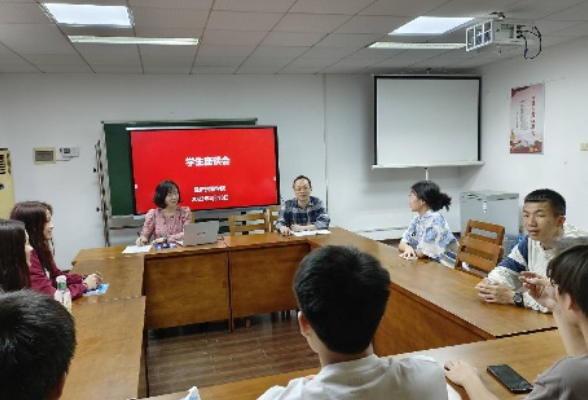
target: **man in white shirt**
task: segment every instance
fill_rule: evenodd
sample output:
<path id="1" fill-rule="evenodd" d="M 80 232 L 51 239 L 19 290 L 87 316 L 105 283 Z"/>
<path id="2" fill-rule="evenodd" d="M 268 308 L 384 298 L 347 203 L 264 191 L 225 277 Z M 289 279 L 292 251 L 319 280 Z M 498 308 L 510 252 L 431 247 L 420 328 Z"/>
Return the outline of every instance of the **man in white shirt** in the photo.
<path id="1" fill-rule="evenodd" d="M 522 241 L 515 246 L 508 256 L 501 261 L 496 268 L 489 273 L 488 277 L 476 286 L 480 297 L 485 301 L 490 303 L 507 304 L 525 307 L 544 312 L 549 311 L 538 303 L 528 294 L 522 291 L 523 287 L 518 278 L 520 273 L 524 271 L 533 271 L 545 277 L 548 262 L 554 257 L 554 245 L 557 240 L 584 236 L 588 234 L 566 223 L 566 201 L 559 193 L 549 189 L 539 189 L 530 193 L 525 197 L 523 209 L 523 224 L 529 235 Z"/>
<path id="2" fill-rule="evenodd" d="M 588 379 L 585 374 L 588 367 L 588 289 L 588 246 L 585 239 L 576 239 L 576 243 L 582 241 L 583 245 L 578 245 L 563 252 L 550 262 L 547 271 L 548 279 L 534 272 L 521 272 L 521 280 L 531 296 L 543 307 L 553 312 L 562 340 L 568 356 L 558 361 L 538 377 L 533 390 L 525 400 L 567 400 L 586 399 L 588 392 Z M 481 379 L 478 371 L 467 362 L 459 361 L 448 361 L 445 366 L 447 377 L 456 384 L 463 386 L 471 400 L 499 400 L 496 396 L 487 389 Z"/>
<path id="3" fill-rule="evenodd" d="M 336 246 L 327 246 L 314 250 L 302 260 L 294 279 L 294 289 L 300 309 L 298 316 L 301 332 L 313 350 L 318 354 L 322 368 L 316 376 L 294 379 L 285 387 L 271 387 L 259 400 L 329 399 L 348 400 L 362 399 L 377 400 L 446 400 L 448 395 L 442 368 L 432 359 L 427 357 L 417 357 L 394 360 L 390 358 L 380 358 L 374 354 L 371 342 L 386 308 L 390 291 L 390 275 L 374 257 L 352 247 Z"/>

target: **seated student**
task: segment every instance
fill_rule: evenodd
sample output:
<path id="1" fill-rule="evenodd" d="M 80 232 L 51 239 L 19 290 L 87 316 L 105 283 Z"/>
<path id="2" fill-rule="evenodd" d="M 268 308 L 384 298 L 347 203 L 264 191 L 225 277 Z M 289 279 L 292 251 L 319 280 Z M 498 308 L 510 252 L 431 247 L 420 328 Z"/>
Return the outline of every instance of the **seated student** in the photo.
<path id="1" fill-rule="evenodd" d="M 19 290 L 25 288 L 30 287 L 29 269 L 30 265 L 30 256 L 32 248 L 29 244 L 28 236 L 26 232 L 24 223 L 19 221 L 0 219 L 0 290 L 6 292 Z"/>
<path id="2" fill-rule="evenodd" d="M 73 317 L 62 305 L 46 296 L 27 290 L 0 294 L 0 399 L 21 400 L 58 400 L 61 396 L 70 363 L 75 351 L 76 343 Z"/>
<path id="3" fill-rule="evenodd" d="M 588 378 L 586 374 L 588 367 L 588 245 L 584 244 L 567 249 L 556 257 L 549 263 L 547 273 L 550 278 L 545 278 L 534 272 L 522 272 L 520 278 L 532 299 L 553 313 L 568 356 L 558 361 L 537 378 L 533 391 L 528 395 L 527 400 L 554 399 L 566 400 L 585 399 L 588 395 Z M 482 382 L 478 371 L 465 361 L 450 361 L 445 364 L 446 376 L 453 382 L 464 387 L 470 399 L 498 400 L 498 398 L 489 391 Z"/>
<path id="4" fill-rule="evenodd" d="M 45 203 L 36 201 L 18 202 L 12 210 L 10 217 L 15 220 L 22 221 L 29 235 L 30 243 L 33 249 L 30 256 L 31 265 L 29 270 L 31 287 L 33 290 L 54 296 L 56 289 L 56 277 L 64 274 L 67 279 L 67 285 L 71 293 L 72 299 L 80 298 L 86 290 L 96 289 L 100 283 L 102 277 L 97 272 L 86 277 L 76 274 L 67 274 L 56 267 L 50 245 L 52 238 L 53 225 L 51 221 L 54 208 Z"/>
<path id="5" fill-rule="evenodd" d="M 330 220 L 321 200 L 311 195 L 312 191 L 312 185 L 310 179 L 305 176 L 301 175 L 296 177 L 293 183 L 295 198 L 290 200 L 285 201 L 279 213 L 278 219 L 276 223 L 276 229 L 283 235 L 289 235 L 293 232 L 320 230 L 321 229 L 328 229 Z"/>
<path id="6" fill-rule="evenodd" d="M 352 247 L 336 246 L 326 246 L 313 251 L 303 259 L 295 276 L 293 286 L 300 310 L 298 317 L 301 333 L 306 338 L 311 349 L 318 354 L 322 369 L 316 376 L 294 379 L 285 387 L 272 387 L 258 400 L 331 399 L 349 400 L 360 399 L 444 400 L 448 397 L 446 383 L 442 368 L 429 357 L 414 357 L 397 360 L 377 357 L 373 352 L 372 341 L 385 310 L 390 292 L 390 279 L 388 271 L 383 268 L 377 259 Z"/>
<path id="7" fill-rule="evenodd" d="M 566 206 L 565 199 L 558 193 L 549 189 L 538 189 L 528 194 L 524 199 L 523 214 L 523 223 L 528 235 L 499 263 L 497 267 L 490 272 L 487 278 L 476 286 L 480 297 L 485 301 L 491 303 L 516 305 L 520 307 L 526 307 L 543 312 L 549 312 L 546 308 L 541 306 L 528 293 L 521 293 L 522 285 L 518 278 L 521 271 L 532 271 L 544 276 L 548 262 L 554 257 L 554 243 L 561 238 L 585 237 L 588 233 L 581 231 L 565 222 Z"/>
<path id="8" fill-rule="evenodd" d="M 191 213 L 189 207 L 177 207 L 181 199 L 179 188 L 177 184 L 169 179 L 161 182 L 157 185 L 153 199 L 154 204 L 159 208 L 149 210 L 146 216 L 143 228 L 136 242 L 137 245 L 144 245 L 150 242 L 152 236 L 154 236 L 154 243 L 173 242 L 183 240 L 184 232 L 184 225 L 190 223 L 191 219 Z"/>
<path id="9" fill-rule="evenodd" d="M 409 194 L 409 205 L 412 211 L 417 213 L 404 233 L 399 245 L 399 250 L 403 258 L 428 257 L 438 260 L 442 254 L 449 250 L 455 251 L 457 247 L 457 241 L 443 215 L 436 211 L 445 207 L 448 211 L 451 203 L 451 197 L 441 191 L 438 185 L 431 181 L 420 181 L 413 185 Z"/>

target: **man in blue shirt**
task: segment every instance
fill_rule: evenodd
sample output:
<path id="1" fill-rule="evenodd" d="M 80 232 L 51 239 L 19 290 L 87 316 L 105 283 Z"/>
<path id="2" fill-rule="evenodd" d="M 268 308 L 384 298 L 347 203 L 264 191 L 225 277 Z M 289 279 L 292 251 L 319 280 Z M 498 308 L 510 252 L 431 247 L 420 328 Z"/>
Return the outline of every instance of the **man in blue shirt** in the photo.
<path id="1" fill-rule="evenodd" d="M 305 176 L 301 175 L 296 177 L 293 183 L 295 198 L 287 201 L 284 203 L 279 213 L 278 219 L 276 223 L 276 228 L 283 235 L 289 235 L 293 232 L 310 231 L 329 228 L 330 219 L 321 200 L 315 197 L 311 196 L 312 190 L 311 180 Z"/>

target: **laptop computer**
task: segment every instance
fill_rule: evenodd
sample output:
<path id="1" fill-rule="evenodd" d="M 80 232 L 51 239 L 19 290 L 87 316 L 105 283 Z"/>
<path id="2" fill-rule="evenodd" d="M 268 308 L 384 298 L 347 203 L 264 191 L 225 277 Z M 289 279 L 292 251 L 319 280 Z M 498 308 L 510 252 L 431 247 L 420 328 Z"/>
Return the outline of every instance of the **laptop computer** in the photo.
<path id="1" fill-rule="evenodd" d="M 184 233 L 183 246 L 192 246 L 211 243 L 215 243 L 218 239 L 219 221 L 209 221 L 205 222 L 190 223 L 184 226 Z"/>

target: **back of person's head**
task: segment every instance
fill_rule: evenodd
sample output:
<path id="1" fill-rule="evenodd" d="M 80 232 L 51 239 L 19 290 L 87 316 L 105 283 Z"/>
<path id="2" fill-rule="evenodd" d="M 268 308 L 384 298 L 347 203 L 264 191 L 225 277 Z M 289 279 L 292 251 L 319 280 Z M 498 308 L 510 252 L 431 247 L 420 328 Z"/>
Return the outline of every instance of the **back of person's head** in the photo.
<path id="1" fill-rule="evenodd" d="M 0 295 L 0 399 L 13 400 L 46 400 L 60 394 L 62 380 L 69 367 L 76 345 L 74 323 L 72 316 L 62 305 L 45 295 L 25 290 Z"/>
<path id="2" fill-rule="evenodd" d="M 302 175 L 298 175 L 294 180 L 292 186 L 294 189 L 294 185 L 295 187 L 297 181 L 302 180 L 306 180 L 310 188 L 312 188 L 312 184 L 310 179 L 306 176 Z"/>
<path id="3" fill-rule="evenodd" d="M 566 215 L 566 202 L 563 196 L 557 192 L 553 190 L 549 189 L 539 189 L 531 192 L 524 198 L 524 203 L 532 203 L 545 202 L 549 204 L 553 212 L 556 217 Z"/>
<path id="4" fill-rule="evenodd" d="M 414 184 L 411 189 L 415 194 L 417 198 L 424 201 L 433 211 L 437 211 L 443 208 L 449 209 L 450 204 L 451 206 L 451 197 L 444 193 L 440 191 L 440 187 L 435 183 L 431 181 L 425 180 L 426 181 L 421 181 Z"/>
<path id="5" fill-rule="evenodd" d="M 383 268 L 377 259 L 352 247 L 338 246 L 326 246 L 313 251 L 304 258 L 299 266 L 294 279 L 294 289 L 300 309 L 319 338 L 328 349 L 334 352 L 345 354 L 356 354 L 365 350 L 370 344 L 386 308 L 390 290 L 390 279 L 388 271 Z"/>
<path id="6" fill-rule="evenodd" d="M 171 192 L 177 191 L 178 195 L 178 203 L 181 202 L 181 195 L 179 187 L 174 181 L 168 180 L 164 180 L 157 185 L 154 195 L 153 199 L 153 203 L 158 207 L 163 209 L 167 207 L 165 201 L 167 195 Z"/>
<path id="7" fill-rule="evenodd" d="M 548 276 L 555 285 L 557 285 L 560 295 L 568 294 L 579 307 L 584 315 L 588 318 L 588 238 L 571 238 L 562 240 L 558 243 L 558 247 L 561 251 L 555 258 L 551 260 L 548 266 L 547 271 Z"/>
<path id="8" fill-rule="evenodd" d="M 10 218 L 16 220 L 21 221 L 25 224 L 25 228 L 29 236 L 29 241 L 36 253 L 43 267 L 47 270 L 53 262 L 53 258 L 48 241 L 45 237 L 44 229 L 48 221 L 47 216 L 47 211 L 53 215 L 53 209 L 49 204 L 39 201 L 25 201 L 16 203 L 11 212 Z"/>
<path id="9" fill-rule="evenodd" d="M 25 225 L 22 221 L 0 219 L 0 287 L 4 292 L 19 290 L 30 286 L 30 279 L 29 270 L 26 258 L 25 248 L 26 238 Z"/>

